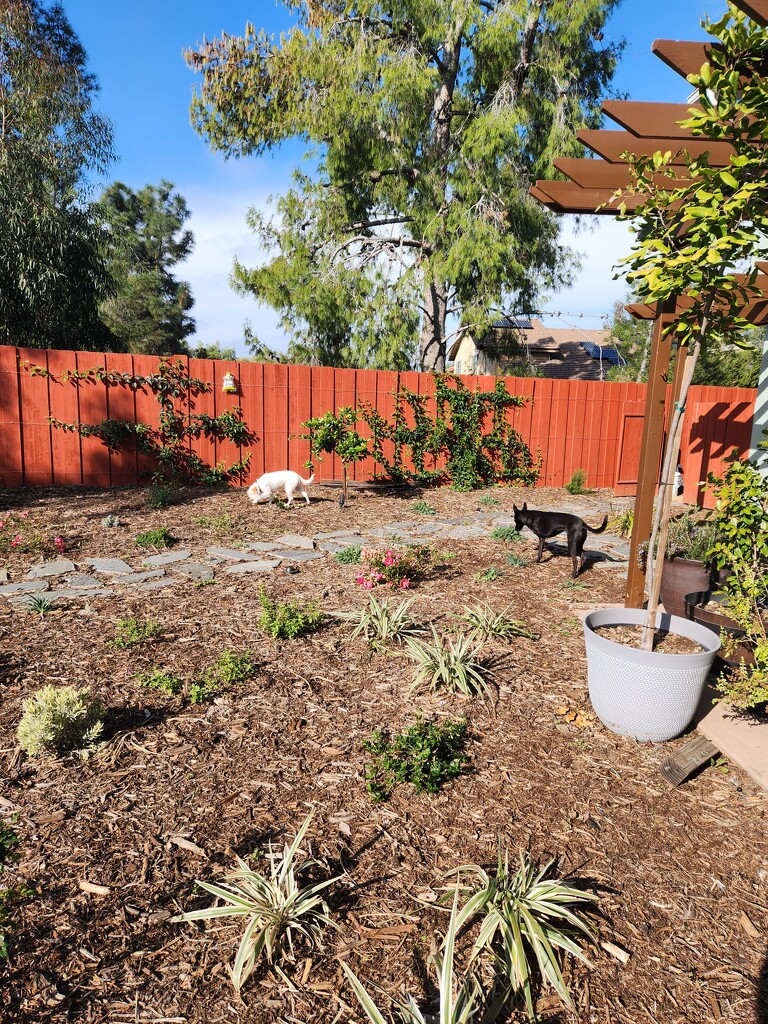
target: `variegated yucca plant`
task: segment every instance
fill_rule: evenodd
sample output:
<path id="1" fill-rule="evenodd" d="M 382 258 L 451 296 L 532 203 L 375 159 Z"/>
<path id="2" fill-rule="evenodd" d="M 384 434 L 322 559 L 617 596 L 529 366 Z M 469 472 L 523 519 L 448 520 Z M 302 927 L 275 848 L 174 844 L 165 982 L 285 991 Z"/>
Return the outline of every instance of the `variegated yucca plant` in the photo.
<path id="1" fill-rule="evenodd" d="M 297 864 L 298 852 L 313 816 L 311 811 L 302 824 L 290 846 L 284 845 L 282 853 L 270 844 L 268 849 L 269 875 L 252 870 L 245 861 L 237 857 L 238 869 L 226 876 L 226 885 L 197 881 L 197 885 L 221 901 L 219 905 L 188 912 L 172 918 L 173 923 L 229 917 L 242 917 L 245 927 L 231 971 L 233 986 L 239 992 L 263 955 L 272 964 L 277 954 L 292 962 L 295 958 L 294 941 L 301 938 L 313 948 L 325 926 L 337 927 L 330 919 L 328 906 L 321 894 L 340 876 L 302 887 L 297 876 L 318 862 L 310 858 Z"/>

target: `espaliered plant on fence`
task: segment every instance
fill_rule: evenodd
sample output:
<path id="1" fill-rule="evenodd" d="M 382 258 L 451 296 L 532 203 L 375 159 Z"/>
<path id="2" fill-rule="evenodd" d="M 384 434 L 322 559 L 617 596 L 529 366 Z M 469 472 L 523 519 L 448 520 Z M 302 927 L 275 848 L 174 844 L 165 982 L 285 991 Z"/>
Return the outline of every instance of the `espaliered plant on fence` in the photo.
<path id="1" fill-rule="evenodd" d="M 469 490 L 498 482 L 513 482 L 528 485 L 535 483 L 540 471 L 541 458 L 535 459 L 520 435 L 507 421 L 507 410 L 522 407 L 527 398 L 508 394 L 503 379 L 497 379 L 492 392 L 471 391 L 458 377 L 451 374 L 435 374 L 435 413 L 433 420 L 427 410 L 428 396 L 418 395 L 400 384 L 394 394 L 395 408 L 391 424 L 369 404 L 363 404 L 361 415 L 371 431 L 371 454 L 384 468 L 388 476 L 394 479 L 412 478 L 428 482 L 449 478 L 457 490 Z M 395 448 L 391 459 L 385 455 L 384 442 L 390 442 Z M 413 471 L 404 469 L 407 462 L 413 466 Z M 413 420 L 413 426 L 408 426 L 409 418 Z"/>
<path id="2" fill-rule="evenodd" d="M 222 462 L 212 467 L 191 449 L 191 442 L 201 436 L 215 440 L 228 440 L 240 447 L 253 444 L 256 439 L 243 420 L 240 407 L 226 410 L 217 416 L 194 412 L 194 398 L 211 391 L 211 385 L 189 375 L 182 360 L 170 361 L 161 358 L 156 373 L 140 375 L 107 371 L 102 367 L 81 371 L 66 371 L 58 378 L 44 367 L 27 362 L 22 365 L 31 375 L 49 377 L 79 386 L 80 382 L 127 388 L 130 392 L 149 391 L 156 399 L 159 406 L 157 424 L 107 418 L 97 423 L 63 422 L 49 413 L 49 422 L 57 429 L 77 433 L 82 437 L 98 437 L 110 451 L 117 452 L 134 443 L 140 452 L 153 458 L 158 465 L 152 479 L 177 484 L 216 484 L 231 481 L 242 483 L 250 461 L 250 453 L 228 466 Z"/>

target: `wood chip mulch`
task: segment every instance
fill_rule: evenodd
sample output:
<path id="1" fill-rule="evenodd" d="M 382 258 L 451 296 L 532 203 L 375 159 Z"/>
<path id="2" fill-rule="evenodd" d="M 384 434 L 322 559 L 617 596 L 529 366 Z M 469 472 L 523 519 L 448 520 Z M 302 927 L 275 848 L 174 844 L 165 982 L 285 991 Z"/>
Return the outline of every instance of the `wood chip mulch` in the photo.
<path id="1" fill-rule="evenodd" d="M 0 603 L 0 821 L 15 823 L 23 859 L 0 878 L 0 885 L 27 882 L 36 893 L 13 910 L 8 959 L 0 962 L 0 1019 L 17 1024 L 185 1024 L 363 1021 L 339 962 L 393 994 L 414 993 L 425 1005 L 434 994 L 426 961 L 447 916 L 433 904 L 448 871 L 466 863 L 495 864 L 500 836 L 513 857 L 526 850 L 541 864 L 554 857 L 559 875 L 582 880 L 600 896 L 599 939 L 587 965 L 566 966 L 577 1012 L 572 1013 L 545 991 L 537 1004 L 542 1020 L 564 1024 L 704 1024 L 766 1021 L 768 902 L 767 795 L 733 764 L 715 763 L 675 790 L 662 779 L 658 764 L 686 740 L 643 745 L 608 732 L 590 710 L 580 612 L 623 599 L 624 574 L 607 562 L 592 563 L 573 586 L 570 559 L 547 553 L 537 566 L 533 536 L 519 545 L 489 538 L 436 542 L 435 569 L 412 590 L 414 617 L 450 633 L 464 607 L 484 601 L 526 624 L 537 635 L 488 646 L 496 686 L 488 701 L 411 689 L 412 668 L 407 659 L 370 651 L 337 613 L 361 611 L 369 595 L 354 583 L 358 568 L 329 558 L 297 565 L 298 573 L 224 577 L 205 587 L 184 583 L 159 591 L 76 602 L 41 616 Z M 188 490 L 170 508 L 149 508 L 146 489 L 5 491 L 0 497 L 1 512 L 27 513 L 25 529 L 62 537 L 79 569 L 88 557 L 115 556 L 140 565 L 135 534 L 164 526 L 200 559 L 209 546 L 414 520 L 416 496 L 449 518 L 485 510 L 476 492 L 355 489 L 340 511 L 335 488 L 314 486 L 311 506 L 252 508 L 241 491 Z M 193 881 L 221 879 L 239 857 L 291 839 L 310 808 L 315 810 L 305 849 L 341 880 L 329 892 L 339 931 L 327 931 L 323 949 L 297 948 L 297 963 L 263 964 L 237 997 L 228 978 L 241 930 L 229 921 L 171 924 L 173 915 L 211 903 Z M 365 790 L 363 741 L 377 728 L 399 733 L 421 714 L 428 719 L 468 717 L 470 768 L 435 796 L 398 786 L 387 803 L 373 803 Z M 90 760 L 26 758 L 16 744 L 23 699 L 49 684 L 90 687 L 107 705 L 107 743 Z M 139 687 L 134 674 L 158 666 L 188 680 L 198 675 L 224 651 L 251 652 L 259 666 L 255 679 L 204 704 Z M 277 601 L 318 599 L 330 618 L 320 631 L 305 639 L 275 641 L 259 629 L 258 583 Z M 570 499 L 563 491 L 495 488 L 499 514 L 510 513 L 513 500 L 556 507 Z M 130 617 L 159 623 L 160 637 L 124 651 L 113 647 L 118 623 Z M 17 581 L 37 559 L 13 549 L 0 559 Z M 590 495 L 597 516 L 610 509 L 610 493 Z M 531 561 L 511 567 L 505 556 L 513 550 Z M 495 566 L 502 576 L 484 583 L 478 575 Z M 106 515 L 119 516 L 120 527 L 101 525 Z M 600 537 L 589 537 L 588 550 L 600 550 Z"/>

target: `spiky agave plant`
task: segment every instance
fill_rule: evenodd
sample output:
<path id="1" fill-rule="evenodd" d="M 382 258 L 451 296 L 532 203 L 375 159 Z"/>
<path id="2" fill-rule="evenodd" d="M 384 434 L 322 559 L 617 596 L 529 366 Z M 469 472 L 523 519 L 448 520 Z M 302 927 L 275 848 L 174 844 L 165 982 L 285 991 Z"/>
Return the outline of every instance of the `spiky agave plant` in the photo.
<path id="1" fill-rule="evenodd" d="M 444 687 L 452 692 L 459 691 L 468 696 L 479 694 L 484 696 L 490 688 L 487 677 L 490 673 L 477 658 L 483 646 L 474 633 L 464 634 L 459 632 L 454 639 L 439 636 L 434 626 L 430 626 L 434 643 L 426 643 L 411 637 L 405 637 L 403 655 L 414 661 L 416 666 L 412 687 L 416 688 L 426 681 L 432 691 Z"/>
<path id="2" fill-rule="evenodd" d="M 585 963 L 590 963 L 576 940 L 581 936 L 594 942 L 594 932 L 579 908 L 597 903 L 597 897 L 562 880 L 547 877 L 553 861 L 539 868 L 528 854 L 520 853 L 518 868 L 510 870 L 509 853 L 500 846 L 496 871 L 491 875 L 478 865 L 465 865 L 450 873 L 460 876 L 455 886 L 454 902 L 460 893 L 468 898 L 458 914 L 457 925 L 459 929 L 476 916 L 483 918 L 472 950 L 471 963 L 485 953 L 490 953 L 509 981 L 513 990 L 523 995 L 529 1018 L 534 1021 L 534 986 L 537 969 L 543 983 L 550 986 L 569 1009 L 576 1012 L 559 962 L 561 952 L 570 954 Z M 471 875 L 470 883 L 460 881 L 462 875 Z"/>
<path id="3" fill-rule="evenodd" d="M 188 912 L 172 918 L 172 923 L 236 916 L 244 919 L 245 927 L 231 971 L 233 985 L 238 993 L 254 969 L 263 954 L 271 964 L 278 953 L 291 961 L 295 959 L 294 940 L 301 937 L 314 947 L 324 926 L 338 927 L 329 918 L 329 908 L 321 893 L 341 876 L 302 887 L 297 876 L 318 861 L 308 859 L 297 865 L 297 854 L 313 816 L 311 811 L 302 824 L 290 846 L 284 845 L 281 853 L 270 844 L 268 849 L 269 875 L 252 870 L 245 861 L 237 857 L 238 869 L 226 876 L 227 886 L 198 880 L 197 885 L 220 900 L 224 904 Z"/>

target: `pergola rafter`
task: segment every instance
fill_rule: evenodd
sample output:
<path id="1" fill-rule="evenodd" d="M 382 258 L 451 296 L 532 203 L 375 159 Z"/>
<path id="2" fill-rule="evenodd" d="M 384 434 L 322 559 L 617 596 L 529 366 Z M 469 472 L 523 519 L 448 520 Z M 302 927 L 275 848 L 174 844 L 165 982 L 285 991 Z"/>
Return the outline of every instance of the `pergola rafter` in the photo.
<path id="1" fill-rule="evenodd" d="M 657 185 L 673 187 L 686 181 L 685 154 L 696 159 L 707 153 L 710 166 L 726 167 L 735 151 L 729 143 L 697 138 L 679 124 L 701 105 L 618 100 L 603 102 L 602 111 L 621 126 L 622 130 L 584 130 L 576 137 L 600 158 L 556 159 L 555 166 L 568 181 L 537 181 L 529 194 L 556 213 L 617 215 L 623 202 L 615 194 L 630 184 L 629 164 L 623 153 L 650 156 L 657 152 L 673 152 L 673 166 L 680 167 L 680 178 L 659 177 Z M 637 318 L 654 320 L 633 532 L 630 553 L 626 601 L 628 607 L 641 607 L 644 599 L 644 574 L 637 559 L 638 547 L 649 538 L 665 423 L 669 417 L 667 394 L 672 347 L 672 332 L 667 329 L 692 301 L 684 295 L 653 306 L 637 303 L 624 307 Z M 651 52 L 683 77 L 698 72 L 707 59 L 711 44 L 657 39 Z M 768 265 L 758 264 L 760 272 L 745 294 L 740 314 L 756 325 L 768 324 Z M 760 26 L 768 27 L 768 0 L 732 0 L 734 5 Z M 672 384 L 671 403 L 678 401 L 682 383 L 682 360 L 678 360 Z M 629 214 L 641 204 L 642 196 L 626 196 L 623 205 Z"/>

